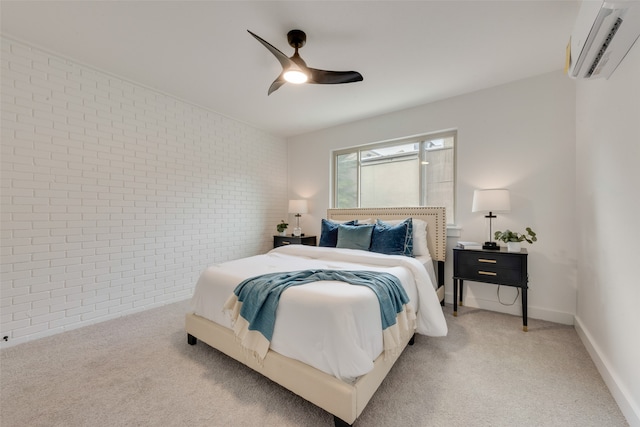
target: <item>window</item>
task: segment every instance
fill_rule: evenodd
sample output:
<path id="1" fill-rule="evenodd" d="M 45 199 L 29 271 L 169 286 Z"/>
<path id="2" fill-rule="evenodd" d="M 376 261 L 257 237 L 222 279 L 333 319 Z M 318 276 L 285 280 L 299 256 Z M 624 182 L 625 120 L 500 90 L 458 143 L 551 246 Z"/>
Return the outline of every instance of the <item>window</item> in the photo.
<path id="1" fill-rule="evenodd" d="M 454 178 L 456 131 L 443 133 L 428 135 L 340 150 L 333 152 L 334 168 L 334 208 L 368 207 L 433 206 L 445 206 L 447 210 L 447 222 L 452 224 L 454 220 L 455 183 Z"/>

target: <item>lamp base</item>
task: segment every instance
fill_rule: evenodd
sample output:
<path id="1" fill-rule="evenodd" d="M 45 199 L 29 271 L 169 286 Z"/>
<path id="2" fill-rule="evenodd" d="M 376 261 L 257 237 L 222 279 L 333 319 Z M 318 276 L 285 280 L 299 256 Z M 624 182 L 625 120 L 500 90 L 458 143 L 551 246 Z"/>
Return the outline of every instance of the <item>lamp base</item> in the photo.
<path id="1" fill-rule="evenodd" d="M 483 246 L 481 247 L 485 250 L 499 250 L 500 248 L 497 244 L 496 242 L 484 242 Z"/>

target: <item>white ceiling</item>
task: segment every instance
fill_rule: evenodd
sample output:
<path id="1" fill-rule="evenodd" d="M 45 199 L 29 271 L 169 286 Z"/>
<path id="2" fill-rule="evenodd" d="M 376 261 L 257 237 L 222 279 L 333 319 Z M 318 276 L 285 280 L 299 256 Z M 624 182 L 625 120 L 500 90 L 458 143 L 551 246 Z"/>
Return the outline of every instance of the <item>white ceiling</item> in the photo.
<path id="1" fill-rule="evenodd" d="M 275 134 L 287 137 L 414 106 L 563 68 L 565 48 L 580 4 L 575 1 L 153 1 L 1 1 L 1 29 L 3 34 L 137 83 L 156 89 Z M 307 32 L 307 43 L 299 52 L 310 67 L 331 70 L 357 70 L 365 77 L 363 82 L 340 85 L 286 85 L 267 97 L 267 88 L 282 70 L 275 58 L 245 30 L 250 29 L 289 56 L 293 53 L 285 34 L 294 27 Z"/>

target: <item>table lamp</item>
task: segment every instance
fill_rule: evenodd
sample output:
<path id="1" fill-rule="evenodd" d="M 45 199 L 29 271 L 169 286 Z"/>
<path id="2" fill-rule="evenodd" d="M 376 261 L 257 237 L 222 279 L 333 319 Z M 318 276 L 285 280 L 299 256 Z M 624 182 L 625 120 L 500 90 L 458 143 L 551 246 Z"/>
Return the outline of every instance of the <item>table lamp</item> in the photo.
<path id="1" fill-rule="evenodd" d="M 303 199 L 298 200 L 289 200 L 289 207 L 288 212 L 295 214 L 296 220 L 296 226 L 293 231 L 293 236 L 300 237 L 302 234 L 302 230 L 300 226 L 300 220 L 301 214 L 305 214 L 308 213 L 308 207 L 307 200 Z"/>
<path id="2" fill-rule="evenodd" d="M 484 217 L 489 219 L 489 240 L 483 244 L 483 249 L 494 250 L 499 250 L 499 246 L 493 240 L 492 223 L 492 219 L 497 217 L 492 213 L 497 212 L 510 212 L 510 201 L 509 190 L 505 189 L 486 189 L 484 190 L 474 190 L 474 193 L 472 207 L 472 212 L 488 212 L 488 214 Z"/>

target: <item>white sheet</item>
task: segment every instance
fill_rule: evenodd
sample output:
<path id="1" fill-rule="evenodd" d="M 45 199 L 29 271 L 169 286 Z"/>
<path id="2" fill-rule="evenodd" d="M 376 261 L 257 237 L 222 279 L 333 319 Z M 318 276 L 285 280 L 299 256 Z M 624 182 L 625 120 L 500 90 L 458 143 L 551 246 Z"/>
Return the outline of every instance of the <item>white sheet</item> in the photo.
<path id="1" fill-rule="evenodd" d="M 437 279 L 434 266 L 433 259 L 428 255 L 421 255 L 413 257 L 420 262 L 426 270 L 432 284 L 437 291 Z"/>
<path id="2" fill-rule="evenodd" d="M 336 281 L 325 281 L 289 288 L 283 293 L 278 308 L 271 349 L 285 356 L 299 360 L 340 379 L 349 382 L 373 369 L 373 362 L 382 352 L 382 336 L 379 304 L 375 295 L 369 288 L 350 285 Z M 203 272 L 196 286 L 192 300 L 192 309 L 194 313 L 226 327 L 231 327 L 230 317 L 222 311 L 222 306 L 237 285 L 244 279 L 266 273 L 312 269 L 343 269 L 385 271 L 397 276 L 401 281 L 417 314 L 417 333 L 439 337 L 447 334 L 447 326 L 432 281 L 421 262 L 415 259 L 402 256 L 391 256 L 357 250 L 328 248 L 300 245 L 290 245 L 277 248 L 266 254 L 227 262 L 210 267 Z"/>

